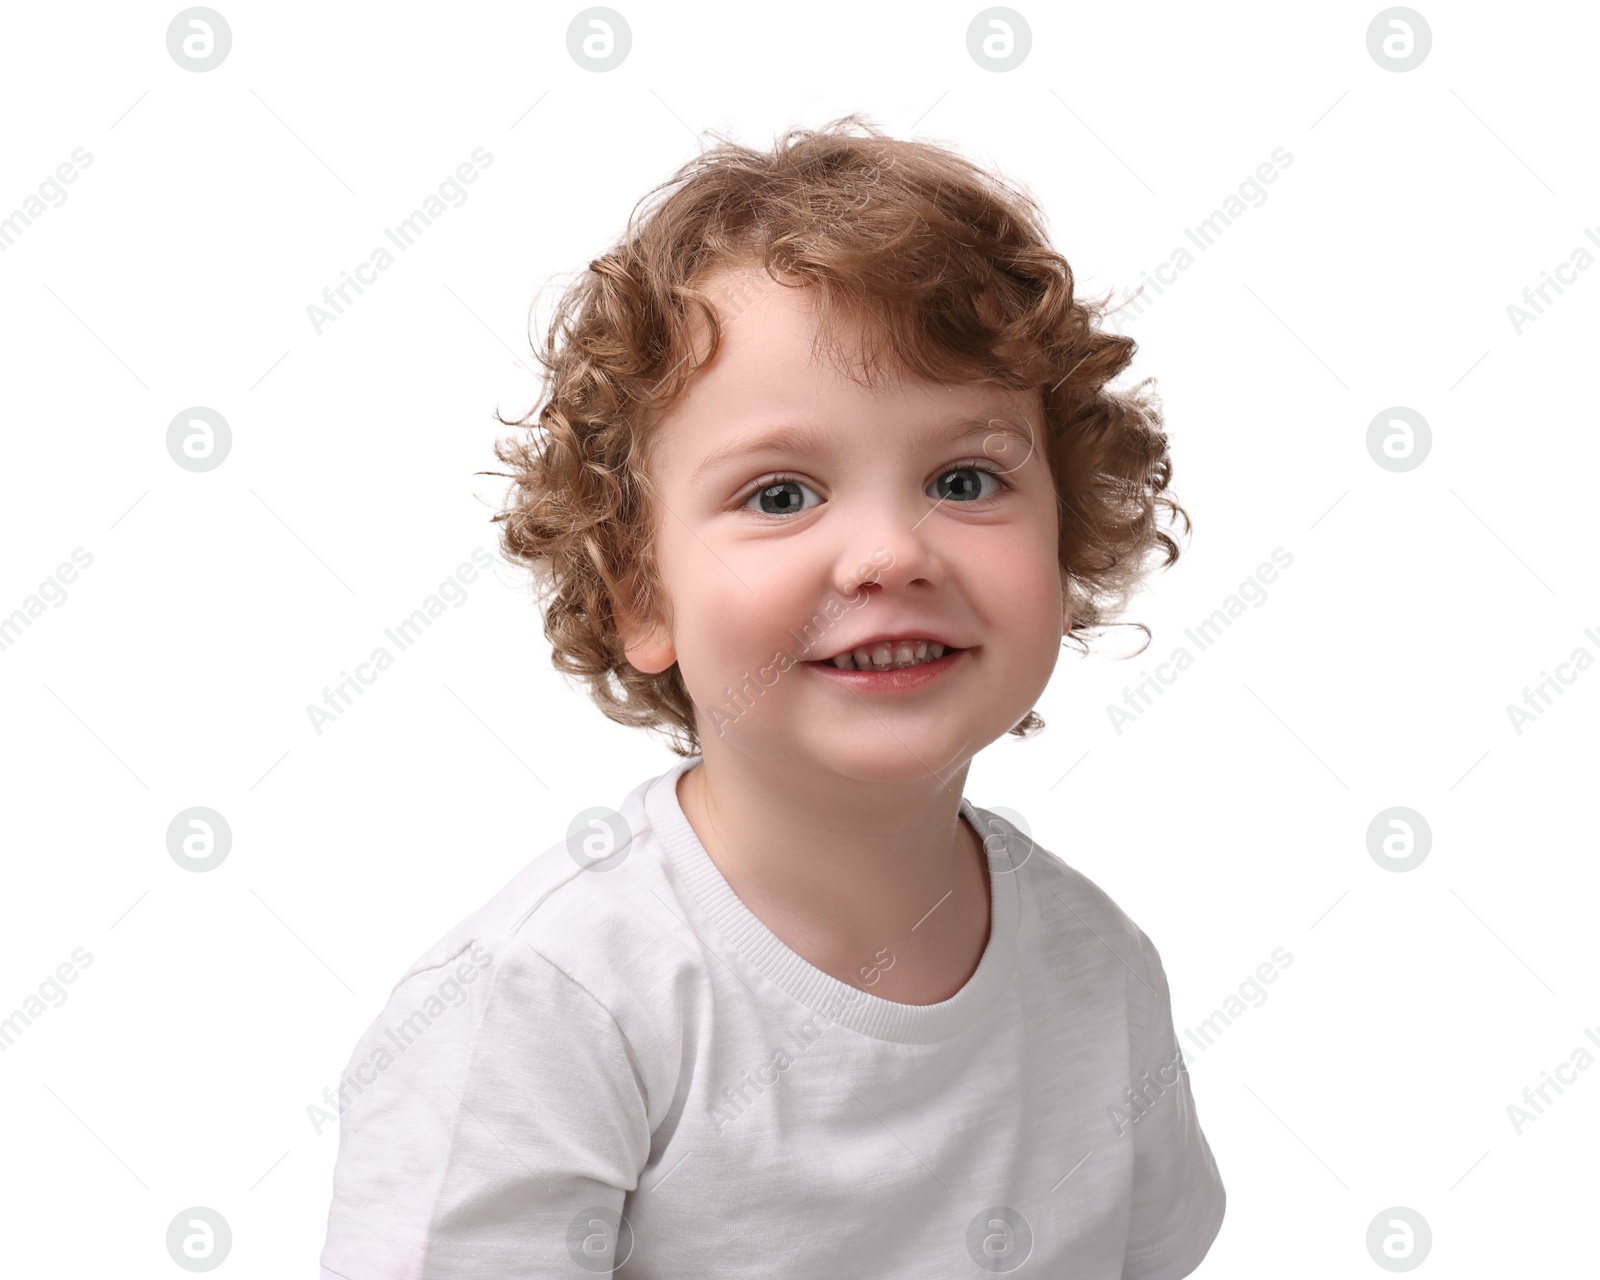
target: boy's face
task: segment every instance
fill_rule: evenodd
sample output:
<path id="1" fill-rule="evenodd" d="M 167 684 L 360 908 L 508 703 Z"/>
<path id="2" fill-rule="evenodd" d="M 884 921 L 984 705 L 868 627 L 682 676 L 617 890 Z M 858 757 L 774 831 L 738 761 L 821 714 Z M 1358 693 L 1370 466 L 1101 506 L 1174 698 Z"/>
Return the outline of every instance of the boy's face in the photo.
<path id="1" fill-rule="evenodd" d="M 623 625 L 627 656 L 633 667 L 651 674 L 677 663 L 695 708 L 702 749 L 708 756 L 728 746 L 775 763 L 825 768 L 865 782 L 946 776 L 1025 717 L 1049 682 L 1067 625 L 1057 547 L 1057 500 L 1047 459 L 1040 397 L 999 388 L 903 380 L 873 392 L 812 360 L 811 294 L 750 274 L 743 276 L 743 310 L 721 302 L 722 348 L 658 427 L 652 472 L 664 506 L 655 533 L 661 583 L 675 611 L 674 625 Z M 941 637 L 962 652 L 937 677 L 914 689 L 881 690 L 839 680 L 805 664 L 881 635 Z M 816 445 L 748 448 L 783 426 L 814 430 Z M 997 417 L 1031 434 L 1032 445 L 1004 434 Z M 703 288 L 711 299 L 725 297 L 723 276 Z"/>

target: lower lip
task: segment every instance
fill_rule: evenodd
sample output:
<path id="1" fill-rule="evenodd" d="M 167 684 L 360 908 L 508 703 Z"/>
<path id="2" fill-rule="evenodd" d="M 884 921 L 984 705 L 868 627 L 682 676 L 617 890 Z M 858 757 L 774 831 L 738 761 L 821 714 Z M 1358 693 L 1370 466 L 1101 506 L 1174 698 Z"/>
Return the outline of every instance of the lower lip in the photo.
<path id="1" fill-rule="evenodd" d="M 859 692 L 888 692 L 907 691 L 924 687 L 953 669 L 971 650 L 964 649 L 948 652 L 938 659 L 915 666 L 879 672 L 875 671 L 845 670 L 835 667 L 830 661 L 805 663 L 804 665 L 824 678 Z"/>

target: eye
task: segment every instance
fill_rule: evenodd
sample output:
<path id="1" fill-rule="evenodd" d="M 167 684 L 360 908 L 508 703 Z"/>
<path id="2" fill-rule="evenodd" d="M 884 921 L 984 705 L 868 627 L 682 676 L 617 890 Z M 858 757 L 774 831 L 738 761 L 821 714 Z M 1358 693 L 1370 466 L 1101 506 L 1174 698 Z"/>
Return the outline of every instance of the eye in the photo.
<path id="1" fill-rule="evenodd" d="M 972 505 L 991 501 L 1004 491 L 1013 489 L 1014 485 L 1002 478 L 1001 473 L 987 463 L 968 462 L 944 469 L 930 487 L 929 497 L 959 505 Z M 780 474 L 761 481 L 741 502 L 741 508 L 774 519 L 781 519 L 807 510 L 798 490 L 817 496 L 815 491 L 795 476 Z M 983 493 L 984 483 L 981 479 L 974 481 L 971 476 L 987 476 L 994 482 L 990 493 Z M 964 477 L 949 484 L 952 477 Z"/>
<path id="2" fill-rule="evenodd" d="M 752 501 L 759 505 L 758 514 L 780 518 L 804 509 L 792 490 L 799 490 L 814 493 L 809 487 L 793 476 L 779 475 L 764 480 L 740 505 L 748 510 Z"/>
<path id="3" fill-rule="evenodd" d="M 942 472 L 932 487 L 936 492 L 932 495 L 942 500 L 968 504 L 988 500 L 1013 487 L 1009 482 L 1003 479 L 998 471 L 987 465 L 979 465 L 975 463 L 963 463 Z M 981 493 L 983 482 L 964 481 L 953 485 L 944 484 L 950 477 L 965 475 L 987 476 L 994 481 L 995 489 L 988 496 Z"/>

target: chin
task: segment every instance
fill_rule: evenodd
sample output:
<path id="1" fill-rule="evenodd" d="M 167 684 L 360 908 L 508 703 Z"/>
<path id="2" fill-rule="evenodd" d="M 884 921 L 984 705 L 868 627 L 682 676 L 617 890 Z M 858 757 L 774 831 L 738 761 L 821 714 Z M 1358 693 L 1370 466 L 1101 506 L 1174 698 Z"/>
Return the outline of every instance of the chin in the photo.
<path id="1" fill-rule="evenodd" d="M 878 727 L 878 732 L 853 736 L 849 743 L 831 743 L 821 749 L 819 760 L 842 775 L 863 782 L 893 783 L 914 782 L 934 776 L 947 777 L 970 761 L 976 750 L 953 733 L 948 740 L 930 740 L 925 736 L 899 741 L 885 729 Z"/>

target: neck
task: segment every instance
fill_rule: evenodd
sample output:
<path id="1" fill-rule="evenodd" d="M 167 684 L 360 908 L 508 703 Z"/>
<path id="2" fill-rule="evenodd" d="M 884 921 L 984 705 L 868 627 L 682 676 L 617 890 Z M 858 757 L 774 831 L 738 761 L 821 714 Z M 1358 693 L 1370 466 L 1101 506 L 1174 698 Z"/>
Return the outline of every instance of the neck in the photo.
<path id="1" fill-rule="evenodd" d="M 959 806 L 969 761 L 942 777 L 931 773 L 888 780 L 843 778 L 838 773 L 768 765 L 732 750 L 711 751 L 677 780 L 680 805 L 710 857 L 741 900 L 787 946 L 823 972 L 878 995 L 908 1003 L 933 1003 L 955 994 L 975 970 L 987 942 L 990 911 L 987 860 L 977 834 L 960 818 Z"/>

